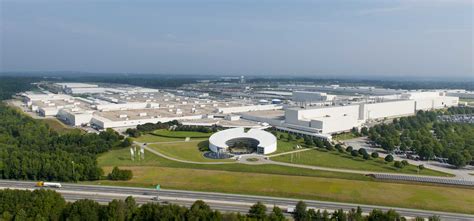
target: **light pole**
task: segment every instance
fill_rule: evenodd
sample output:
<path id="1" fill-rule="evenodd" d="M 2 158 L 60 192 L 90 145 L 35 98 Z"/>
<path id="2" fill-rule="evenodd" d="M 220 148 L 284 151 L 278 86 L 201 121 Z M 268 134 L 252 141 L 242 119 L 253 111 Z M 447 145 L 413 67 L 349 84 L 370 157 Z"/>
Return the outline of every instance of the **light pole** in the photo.
<path id="1" fill-rule="evenodd" d="M 74 181 L 76 181 L 75 172 L 75 167 L 74 169 L 75 166 L 74 161 L 71 161 L 72 165 L 72 169 L 73 177 Z"/>

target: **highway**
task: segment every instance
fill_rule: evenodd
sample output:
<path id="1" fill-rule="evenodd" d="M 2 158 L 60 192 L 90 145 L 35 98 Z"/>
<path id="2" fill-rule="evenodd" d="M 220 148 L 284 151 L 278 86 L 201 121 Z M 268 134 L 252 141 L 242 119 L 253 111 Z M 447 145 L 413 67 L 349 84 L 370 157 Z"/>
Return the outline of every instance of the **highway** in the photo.
<path id="1" fill-rule="evenodd" d="M 293 206 L 300 200 L 296 199 L 232 194 L 175 190 L 162 189 L 158 190 L 147 188 L 124 187 L 112 186 L 86 185 L 63 183 L 61 189 L 53 189 L 62 194 L 65 199 L 69 201 L 74 201 L 80 199 L 91 199 L 101 203 L 106 203 L 114 199 L 124 199 L 128 196 L 133 196 L 139 204 L 150 202 L 155 202 L 151 199 L 155 196 L 159 196 L 161 202 L 168 201 L 166 202 L 187 206 L 191 205 L 195 200 L 203 200 L 214 209 L 227 212 L 235 212 L 246 213 L 251 205 L 259 201 L 271 208 L 275 205 L 285 209 L 289 206 Z M 385 210 L 394 209 L 403 216 L 410 217 L 420 216 L 425 217 L 436 215 L 440 216 L 442 220 L 474 220 L 474 215 L 432 211 L 421 210 L 402 208 L 393 208 L 380 206 L 366 205 L 359 205 L 364 212 L 369 212 L 375 208 Z M 342 208 L 347 211 L 358 206 L 358 204 L 343 203 L 309 200 L 304 200 L 309 207 L 320 209 L 326 209 L 330 211 Z M 0 180 L 0 189 L 8 188 L 13 189 L 37 189 L 34 182 L 22 181 Z"/>

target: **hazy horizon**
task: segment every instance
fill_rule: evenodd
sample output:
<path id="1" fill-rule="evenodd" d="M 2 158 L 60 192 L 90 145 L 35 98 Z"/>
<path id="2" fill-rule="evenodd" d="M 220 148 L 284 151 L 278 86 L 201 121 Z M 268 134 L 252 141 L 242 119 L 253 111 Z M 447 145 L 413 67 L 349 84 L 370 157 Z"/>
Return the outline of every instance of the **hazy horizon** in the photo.
<path id="1" fill-rule="evenodd" d="M 0 72 L 47 72 L 64 71 L 98 73 L 194 75 L 241 75 L 256 76 L 333 78 L 418 79 L 447 79 L 474 78 L 473 49 L 473 0 L 402 0 L 316 1 L 219 1 L 215 0 L 195 1 L 84 1 L 77 2 L 56 0 L 44 1 L 18 1 L 0 0 L 1 7 L 0 28 Z"/>

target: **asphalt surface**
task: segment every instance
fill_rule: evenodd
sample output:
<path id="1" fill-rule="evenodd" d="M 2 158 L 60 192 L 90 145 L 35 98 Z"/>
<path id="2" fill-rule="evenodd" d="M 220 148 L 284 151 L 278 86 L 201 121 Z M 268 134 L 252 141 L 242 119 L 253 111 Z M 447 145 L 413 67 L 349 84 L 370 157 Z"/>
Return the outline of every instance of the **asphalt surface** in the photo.
<path id="1" fill-rule="evenodd" d="M 245 195 L 204 192 L 173 190 L 158 190 L 146 188 L 138 188 L 110 186 L 86 185 L 62 183 L 62 188 L 56 189 L 52 189 L 61 193 L 66 200 L 71 201 L 82 199 L 91 199 L 101 203 L 106 203 L 114 199 L 124 199 L 128 196 L 133 196 L 139 204 L 150 202 L 156 202 L 151 199 L 158 195 L 161 203 L 166 202 L 187 206 L 191 205 L 195 200 L 203 200 L 214 209 L 227 212 L 235 212 L 246 213 L 251 205 L 259 201 L 265 204 L 270 208 L 275 205 L 280 207 L 285 210 L 289 206 L 293 206 L 300 200 L 296 199 Z M 400 208 L 396 208 L 367 205 L 359 205 L 364 212 L 369 212 L 375 208 L 385 210 L 394 209 L 403 216 L 410 217 L 414 217 L 418 216 L 425 217 L 437 215 L 443 220 L 474 220 L 474 215 L 431 211 Z M 347 211 L 358 206 L 358 204 L 341 203 L 309 200 L 304 200 L 308 206 L 313 208 L 331 211 L 342 208 L 343 210 Z M 0 188 L 23 189 L 37 189 L 34 182 L 20 181 L 0 180 Z"/>

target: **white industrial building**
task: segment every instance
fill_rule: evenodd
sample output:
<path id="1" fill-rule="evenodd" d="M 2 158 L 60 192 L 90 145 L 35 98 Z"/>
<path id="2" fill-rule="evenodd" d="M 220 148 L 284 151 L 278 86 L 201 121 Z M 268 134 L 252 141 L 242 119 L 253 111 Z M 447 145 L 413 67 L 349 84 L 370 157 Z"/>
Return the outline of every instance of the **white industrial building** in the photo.
<path id="1" fill-rule="evenodd" d="M 302 104 L 308 104 L 324 102 L 328 102 L 332 101 L 336 99 L 336 95 L 331 95 L 326 93 L 309 91 L 294 91 L 292 94 L 292 100 L 295 102 Z"/>
<path id="2" fill-rule="evenodd" d="M 95 109 L 102 111 L 107 111 L 126 110 L 144 109 L 149 108 L 158 108 L 161 106 L 157 103 L 147 102 L 128 102 L 126 103 L 114 103 L 95 105 Z"/>
<path id="3" fill-rule="evenodd" d="M 411 92 L 395 96 L 401 99 L 391 100 L 385 100 L 382 102 L 364 102 L 338 106 L 325 106 L 313 108 L 291 107 L 284 110 L 284 112 L 270 112 L 266 111 L 251 113 L 243 113 L 242 118 L 255 121 L 268 123 L 282 130 L 314 136 L 320 134 L 327 135 L 347 131 L 355 127 L 359 127 L 369 122 L 387 118 L 392 118 L 413 115 L 420 110 L 431 110 L 454 106 L 458 106 L 459 98 L 447 96 L 443 93 L 437 92 Z M 385 95 L 385 99 L 390 98 Z M 330 139 L 330 136 L 325 137 Z"/>
<path id="4" fill-rule="evenodd" d="M 61 89 L 64 93 L 69 94 L 86 94 L 91 93 L 89 94 L 98 93 L 104 93 L 106 90 L 106 88 L 102 88 L 95 84 L 77 83 L 55 83 L 55 86 Z"/>
<path id="5" fill-rule="evenodd" d="M 72 109 L 60 109 L 57 114 L 57 117 L 67 124 L 74 126 L 79 126 L 91 124 L 90 123 L 93 117 L 93 111 L 86 111 L 75 108 L 70 108 Z"/>
<path id="6" fill-rule="evenodd" d="M 283 107 L 279 105 L 271 104 L 267 104 L 269 105 L 250 105 L 246 106 L 230 107 L 219 108 L 217 109 L 217 113 L 226 114 L 236 113 L 245 112 L 255 111 L 272 110 L 282 109 Z"/>
<path id="7" fill-rule="evenodd" d="M 246 132 L 244 128 L 240 127 L 240 128 L 227 129 L 213 134 L 209 139 L 209 149 L 216 153 L 221 153 L 228 152 L 230 147 L 232 147 L 235 143 L 240 142 L 244 143 L 253 148 L 255 148 L 258 154 L 268 154 L 277 151 L 277 141 L 276 137 L 272 134 L 266 131 L 258 129 L 250 129 Z"/>
<path id="8" fill-rule="evenodd" d="M 281 106 L 271 105 L 253 105 L 245 102 L 235 101 L 219 101 L 207 99 L 193 98 L 179 96 L 169 93 L 163 93 L 153 89 L 146 89 L 135 87 L 121 88 L 115 93 L 108 92 L 103 94 L 91 95 L 87 98 L 81 97 L 74 97 L 70 95 L 49 93 L 45 94 L 23 93 L 25 103 L 34 111 L 43 116 L 54 116 L 66 123 L 73 126 L 78 126 L 93 125 L 98 128 L 103 128 L 134 127 L 141 124 L 150 123 L 165 122 L 174 120 L 187 121 L 192 121 L 196 123 L 200 120 L 204 122 L 210 122 L 215 114 L 222 113 L 232 113 L 236 112 L 275 109 L 281 108 Z M 245 122 L 240 122 L 240 116 L 228 114 L 220 120 L 231 126 L 236 125 L 253 125 L 253 123 Z M 87 88 L 94 89 L 98 88 L 93 85 L 70 83 L 59 83 L 58 86 L 66 88 Z"/>
<path id="9" fill-rule="evenodd" d="M 364 96 L 357 99 L 348 100 L 341 105 L 337 105 L 336 98 L 340 100 L 344 98 L 317 92 L 293 91 L 293 102 L 301 102 L 308 105 L 289 106 L 293 103 L 257 105 L 255 101 L 239 99 L 215 100 L 181 96 L 153 89 L 126 86 L 106 89 L 104 93 L 92 94 L 86 97 L 75 97 L 63 94 L 25 92 L 21 94 L 28 107 L 42 116 L 55 116 L 68 124 L 75 126 L 91 125 L 100 128 L 134 127 L 141 124 L 163 122 L 175 120 L 186 121 L 190 124 L 199 125 L 223 124 L 230 127 L 234 127 L 249 125 L 254 128 L 260 125 L 271 125 L 280 130 L 329 139 L 331 134 L 342 132 L 382 119 L 413 115 L 420 110 L 430 110 L 459 105 L 459 97 L 446 96 L 446 92 L 440 91 L 416 91 L 377 96 Z M 101 88 L 97 85 L 76 83 L 57 83 L 56 86 L 68 90 L 95 90 Z M 318 103 L 323 104 L 316 107 L 311 103 Z"/>

